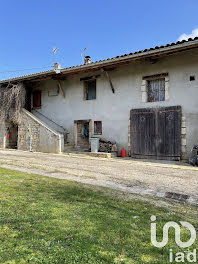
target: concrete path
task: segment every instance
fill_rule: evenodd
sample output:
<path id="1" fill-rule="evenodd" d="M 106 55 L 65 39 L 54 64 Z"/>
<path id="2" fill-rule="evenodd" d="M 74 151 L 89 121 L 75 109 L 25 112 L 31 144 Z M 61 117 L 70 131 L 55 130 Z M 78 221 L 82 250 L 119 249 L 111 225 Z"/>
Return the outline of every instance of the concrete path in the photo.
<path id="1" fill-rule="evenodd" d="M 189 166 L 190 165 L 173 162 L 145 161 L 118 158 L 114 159 L 108 159 L 88 157 L 84 155 L 74 155 L 68 154 L 62 155 L 54 154 L 34 153 L 11 150 L 0 150 L 0 167 L 14 169 L 26 172 L 33 173 L 56 178 L 71 180 L 87 184 L 101 186 L 133 194 L 145 195 L 150 195 L 164 198 L 166 192 L 171 192 L 189 195 L 188 202 L 192 204 L 198 204 L 198 168 Z"/>

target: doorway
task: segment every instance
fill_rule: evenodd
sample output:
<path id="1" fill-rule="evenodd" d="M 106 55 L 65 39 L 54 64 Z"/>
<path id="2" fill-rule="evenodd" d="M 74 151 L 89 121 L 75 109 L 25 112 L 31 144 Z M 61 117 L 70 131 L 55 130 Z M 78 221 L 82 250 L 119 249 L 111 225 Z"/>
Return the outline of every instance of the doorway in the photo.
<path id="1" fill-rule="evenodd" d="M 84 151 L 89 151 L 90 147 L 90 133 L 91 127 L 90 129 L 91 121 L 89 120 L 77 120 L 79 121 L 75 121 L 74 124 L 76 129 L 75 130 L 75 146 L 79 149 L 77 150 Z"/>
<path id="2" fill-rule="evenodd" d="M 11 149 L 17 149 L 18 135 L 18 126 L 12 122 L 6 122 L 6 148 Z"/>

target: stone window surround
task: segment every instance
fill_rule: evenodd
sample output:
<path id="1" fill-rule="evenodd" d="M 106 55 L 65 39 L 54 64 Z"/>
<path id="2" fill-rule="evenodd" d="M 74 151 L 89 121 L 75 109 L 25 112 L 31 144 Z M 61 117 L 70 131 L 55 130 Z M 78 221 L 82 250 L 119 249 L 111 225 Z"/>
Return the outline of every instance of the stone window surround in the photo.
<path id="1" fill-rule="evenodd" d="M 165 78 L 165 101 L 169 99 L 169 76 L 166 72 L 166 74 L 160 74 L 148 76 L 142 78 L 141 91 L 142 99 L 142 103 L 151 103 L 153 102 L 148 102 L 148 80 L 152 79 Z"/>
<path id="2" fill-rule="evenodd" d="M 187 160 L 187 152 L 186 154 L 187 149 L 187 145 L 186 132 L 186 119 L 184 115 L 182 115 L 181 124 L 181 159 L 183 160 Z"/>

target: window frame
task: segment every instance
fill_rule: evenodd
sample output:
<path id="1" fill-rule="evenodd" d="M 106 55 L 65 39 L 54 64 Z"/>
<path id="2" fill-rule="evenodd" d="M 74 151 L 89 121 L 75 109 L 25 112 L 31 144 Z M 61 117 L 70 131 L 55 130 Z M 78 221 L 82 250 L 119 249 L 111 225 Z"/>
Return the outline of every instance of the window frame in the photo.
<path id="1" fill-rule="evenodd" d="M 165 84 L 166 82 L 165 77 L 161 77 L 157 78 L 158 77 L 154 78 L 147 79 L 147 101 L 148 103 L 157 102 L 161 102 L 165 101 Z M 162 81 L 164 82 L 163 85 L 164 86 L 162 90 L 161 87 L 157 87 L 159 88 L 155 90 L 155 92 L 156 94 L 152 96 L 150 93 L 152 93 L 152 90 L 150 90 L 149 85 L 150 81 L 151 82 L 153 81 Z M 160 92 L 163 92 L 163 100 L 160 100 Z M 154 100 L 151 100 L 152 99 Z"/>
<path id="2" fill-rule="evenodd" d="M 85 101 L 89 101 L 96 100 L 97 96 L 97 81 L 95 77 L 94 79 L 92 79 L 84 80 L 83 85 L 84 83 L 84 99 Z M 88 92 L 89 86 L 88 88 L 88 83 L 92 83 L 90 82 L 95 82 L 95 98 L 91 99 L 88 99 Z"/>
<path id="3" fill-rule="evenodd" d="M 167 72 L 163 73 L 157 74 L 147 76 L 143 76 L 142 78 L 141 91 L 141 102 L 144 103 L 162 103 L 169 100 L 169 73 Z M 165 87 L 164 85 L 165 93 L 164 100 L 158 101 L 159 100 L 151 101 L 149 100 L 148 91 L 148 81 L 154 80 L 158 80 L 159 79 L 164 79 L 165 81 Z"/>
<path id="4" fill-rule="evenodd" d="M 102 135 L 103 134 L 103 130 L 102 121 L 94 121 L 94 135 Z M 101 132 L 99 133 L 97 132 L 95 128 L 96 128 L 96 123 L 101 123 Z"/>

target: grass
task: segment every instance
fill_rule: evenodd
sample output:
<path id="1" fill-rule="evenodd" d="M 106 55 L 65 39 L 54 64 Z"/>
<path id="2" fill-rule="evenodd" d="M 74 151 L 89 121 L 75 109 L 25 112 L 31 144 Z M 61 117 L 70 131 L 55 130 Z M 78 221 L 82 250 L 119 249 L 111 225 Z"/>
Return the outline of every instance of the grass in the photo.
<path id="1" fill-rule="evenodd" d="M 150 215 L 156 215 L 158 220 L 159 235 L 163 233 L 160 231 L 167 221 L 190 221 L 197 229 L 197 222 L 196 209 L 181 205 L 163 208 L 157 207 L 147 202 L 135 200 L 128 200 L 110 195 L 111 191 L 101 189 L 93 190 L 77 183 L 13 171 L 4 169 L 0 169 L 0 264 L 7 264 L 42 263 L 48 264 L 57 263 L 74 263 L 87 264 L 104 263 L 137 264 L 148 263 L 155 264 L 162 264 L 169 263 L 168 257 L 169 247 L 176 251 L 183 251 L 175 245 L 174 238 L 174 233 L 171 229 L 169 243 L 165 248 L 161 249 L 155 248 L 150 241 Z M 187 240 L 188 236 L 188 231 L 182 228 L 182 236 L 183 240 Z M 193 248 L 198 247 L 196 242 Z"/>

